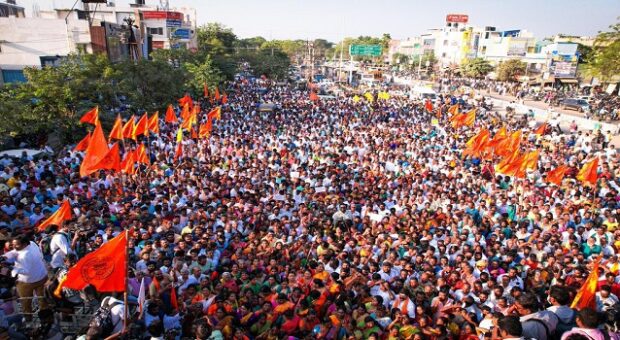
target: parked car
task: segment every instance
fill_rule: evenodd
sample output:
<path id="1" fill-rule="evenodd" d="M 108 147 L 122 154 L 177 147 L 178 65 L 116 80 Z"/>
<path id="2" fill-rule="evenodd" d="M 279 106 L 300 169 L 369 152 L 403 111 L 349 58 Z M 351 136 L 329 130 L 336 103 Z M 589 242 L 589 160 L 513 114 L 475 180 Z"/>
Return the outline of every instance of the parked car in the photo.
<path id="1" fill-rule="evenodd" d="M 563 100 L 560 102 L 560 107 L 563 109 L 573 109 L 578 111 L 579 112 L 584 112 L 589 110 L 590 106 L 587 101 L 583 99 L 572 98 L 568 98 Z"/>

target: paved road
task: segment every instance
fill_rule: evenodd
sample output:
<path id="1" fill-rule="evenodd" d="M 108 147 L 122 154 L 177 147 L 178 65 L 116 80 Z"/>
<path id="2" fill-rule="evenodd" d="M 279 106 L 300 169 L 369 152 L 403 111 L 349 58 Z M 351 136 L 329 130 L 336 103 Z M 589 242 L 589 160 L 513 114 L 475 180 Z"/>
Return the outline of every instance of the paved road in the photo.
<path id="1" fill-rule="evenodd" d="M 492 93 L 485 91 L 478 91 L 481 95 L 510 102 L 513 101 L 517 101 L 516 97 L 496 94 L 497 93 Z M 558 112 L 564 115 L 579 117 L 585 118 L 585 114 L 577 111 L 573 110 L 562 109 L 558 107 L 554 107 L 552 111 Z M 545 110 L 549 109 L 549 105 L 543 102 L 539 101 L 524 100 L 523 104 L 535 108 Z M 606 122 L 612 124 L 618 124 L 618 120 L 614 122 Z"/>

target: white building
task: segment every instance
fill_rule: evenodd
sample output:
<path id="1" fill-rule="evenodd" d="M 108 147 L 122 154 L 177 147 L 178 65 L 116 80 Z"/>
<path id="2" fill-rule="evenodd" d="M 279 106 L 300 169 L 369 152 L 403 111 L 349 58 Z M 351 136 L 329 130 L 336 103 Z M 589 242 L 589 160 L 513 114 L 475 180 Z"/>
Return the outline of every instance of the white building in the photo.
<path id="1" fill-rule="evenodd" d="M 166 48 L 183 48 L 192 49 L 197 48 L 196 33 L 196 11 L 192 8 L 172 8 L 167 10 L 139 5 L 117 7 L 111 1 L 106 4 L 83 4 L 83 10 L 59 9 L 35 12 L 33 17 L 24 17 L 23 8 L 10 4 L 0 8 L 0 84 L 5 82 L 24 81 L 23 69 L 27 67 L 41 67 L 57 63 L 61 58 L 73 53 L 106 53 L 112 62 L 128 58 L 129 50 L 127 43 L 128 29 L 122 27 L 126 18 L 135 19 L 134 25 L 138 27 L 133 30 L 141 56 L 148 55 L 153 49 Z M 7 13 L 7 17 L 2 17 L 2 13 Z M 6 6 L 9 10 L 2 10 Z"/>

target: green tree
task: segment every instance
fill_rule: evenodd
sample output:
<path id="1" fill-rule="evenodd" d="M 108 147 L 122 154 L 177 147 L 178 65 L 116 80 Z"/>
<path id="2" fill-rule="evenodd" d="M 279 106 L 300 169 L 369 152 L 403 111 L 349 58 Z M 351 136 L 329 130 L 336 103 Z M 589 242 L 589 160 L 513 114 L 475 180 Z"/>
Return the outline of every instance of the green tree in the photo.
<path id="1" fill-rule="evenodd" d="M 501 63 L 497 68 L 497 76 L 499 80 L 504 81 L 516 81 L 519 76 L 525 74 L 526 67 L 525 63 L 518 59 L 512 59 Z"/>
<path id="2" fill-rule="evenodd" d="M 592 54 L 588 64 L 588 70 L 590 74 L 601 78 L 604 80 L 608 80 L 612 77 L 620 74 L 620 46 L 620 23 L 615 24 L 610 26 L 610 31 L 606 32 L 602 32 L 597 35 L 593 48 Z"/>
<path id="3" fill-rule="evenodd" d="M 183 66 L 188 74 L 186 81 L 186 88 L 193 89 L 193 94 L 199 97 L 203 95 L 203 85 L 206 83 L 210 89 L 214 89 L 216 86 L 220 86 L 223 80 L 221 73 L 214 65 L 210 57 L 209 56 L 201 63 L 185 63 Z"/>
<path id="4" fill-rule="evenodd" d="M 222 55 L 231 54 L 237 41 L 237 38 L 232 29 L 225 26 L 219 23 L 208 23 L 208 24 L 198 27 L 196 31 L 199 48 L 212 54 L 218 54 Z"/>
<path id="5" fill-rule="evenodd" d="M 461 70 L 463 74 L 469 77 L 478 78 L 482 78 L 484 77 L 493 70 L 493 66 L 486 60 L 482 58 L 473 58 L 475 59 L 470 59 L 461 64 Z"/>

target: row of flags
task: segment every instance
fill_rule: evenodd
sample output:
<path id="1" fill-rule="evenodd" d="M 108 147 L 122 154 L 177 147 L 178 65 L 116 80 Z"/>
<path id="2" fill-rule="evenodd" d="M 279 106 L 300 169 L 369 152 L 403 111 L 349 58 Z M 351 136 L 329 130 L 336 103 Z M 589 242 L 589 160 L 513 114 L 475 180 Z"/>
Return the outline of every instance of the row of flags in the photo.
<path id="1" fill-rule="evenodd" d="M 129 231 L 124 231 L 104 244 L 99 249 L 87 254 L 71 268 L 56 290 L 58 293 L 63 287 L 80 290 L 91 284 L 98 292 L 117 292 L 126 290 L 127 266 L 127 248 Z M 141 144 L 134 150 L 128 150 L 121 161 L 119 141 L 109 147 L 98 117 L 98 107 L 94 107 L 81 118 L 80 122 L 94 125 L 94 129 L 76 146 L 76 150 L 84 151 L 84 158 L 80 167 L 80 175 L 84 177 L 98 170 L 107 169 L 132 174 L 136 172 L 135 163 L 150 164 L 146 145 Z M 205 138 L 210 136 L 214 120 L 221 120 L 221 107 L 219 106 L 207 113 L 207 123 L 198 124 L 199 106 L 194 106 L 192 98 L 187 95 L 178 101 L 182 108 L 181 117 L 184 121 L 179 125 L 176 136 L 177 148 L 174 159 L 182 157 L 183 130 L 191 131 L 192 138 Z M 133 115 L 124 125 L 118 115 L 108 139 L 122 141 L 126 138 L 137 140 L 138 135 L 159 134 L 159 115 L 157 111 L 150 117 L 145 113 L 136 123 Z M 40 233 L 52 225 L 60 226 L 73 218 L 72 209 L 69 200 L 64 200 L 59 209 L 37 226 Z M 143 313 L 146 296 L 144 278 L 141 283 L 138 298 L 140 312 Z M 178 121 L 172 105 L 168 105 L 164 121 L 168 123 L 177 123 Z M 171 288 L 170 296 L 172 307 L 179 308 L 175 291 Z M 219 91 L 216 87 L 214 99 L 221 103 L 227 103 L 226 95 L 220 97 Z M 205 97 L 209 94 L 205 83 Z"/>
<path id="2" fill-rule="evenodd" d="M 534 150 L 523 153 L 521 151 L 522 130 L 518 130 L 508 134 L 504 126 L 491 138 L 489 130 L 485 128 L 480 130 L 477 134 L 470 138 L 467 143 L 462 155 L 491 160 L 495 157 L 501 157 L 500 161 L 495 167 L 495 171 L 502 174 L 519 178 L 524 178 L 527 170 L 536 170 L 539 156 L 539 150 Z M 598 157 L 595 157 L 583 165 L 576 177 L 580 181 L 585 185 L 595 186 L 598 179 L 598 165 L 599 161 Z M 569 168 L 567 165 L 560 165 L 546 174 L 546 181 L 559 186 Z M 545 123 L 533 132 L 537 135 L 542 135 L 546 132 L 547 124 Z"/>

